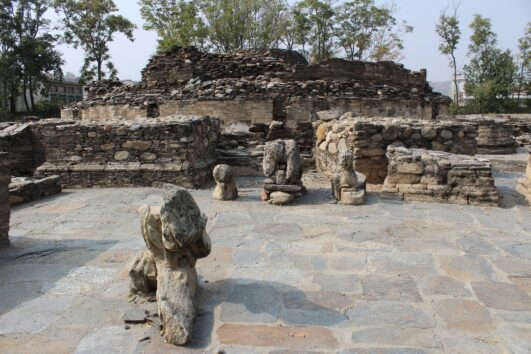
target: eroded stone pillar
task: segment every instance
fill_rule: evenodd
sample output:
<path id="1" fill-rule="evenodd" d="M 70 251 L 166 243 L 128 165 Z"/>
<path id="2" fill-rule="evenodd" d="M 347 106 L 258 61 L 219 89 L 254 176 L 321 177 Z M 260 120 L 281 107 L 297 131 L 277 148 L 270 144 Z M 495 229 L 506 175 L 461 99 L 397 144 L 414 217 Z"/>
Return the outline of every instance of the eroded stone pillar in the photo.
<path id="1" fill-rule="evenodd" d="M 163 334 L 167 342 L 177 345 L 184 345 L 191 339 L 194 318 L 197 283 L 197 275 L 195 267 L 196 261 L 209 255 L 211 248 L 210 240 L 205 230 L 207 217 L 201 213 L 193 198 L 187 190 L 177 187 L 164 192 L 164 204 L 160 207 L 154 206 L 142 206 L 139 210 L 142 234 L 147 248 L 136 257 L 129 271 L 131 279 L 131 291 L 135 293 L 148 293 L 156 289 L 159 316 L 163 326 Z"/>
<path id="2" fill-rule="evenodd" d="M 352 152 L 349 150 L 343 150 L 339 153 L 338 160 L 338 170 L 331 180 L 333 193 L 335 198 L 337 201 L 347 205 L 360 205 L 365 203 L 366 199 L 366 177 L 363 175 L 354 171 L 353 165 L 354 159 Z"/>
<path id="3" fill-rule="evenodd" d="M 213 176 L 216 183 L 215 189 L 211 197 L 216 200 L 235 200 L 238 196 L 238 191 L 234 179 L 234 174 L 232 168 L 228 165 L 224 164 L 220 164 L 215 167 L 213 171 Z"/>
<path id="4" fill-rule="evenodd" d="M 265 177 L 263 188 L 262 199 L 276 205 L 282 205 L 291 203 L 298 196 L 306 192 L 301 179 L 303 171 L 303 161 L 300 155 L 299 148 L 295 140 L 274 140 L 276 141 L 267 142 L 264 150 L 263 169 Z"/>

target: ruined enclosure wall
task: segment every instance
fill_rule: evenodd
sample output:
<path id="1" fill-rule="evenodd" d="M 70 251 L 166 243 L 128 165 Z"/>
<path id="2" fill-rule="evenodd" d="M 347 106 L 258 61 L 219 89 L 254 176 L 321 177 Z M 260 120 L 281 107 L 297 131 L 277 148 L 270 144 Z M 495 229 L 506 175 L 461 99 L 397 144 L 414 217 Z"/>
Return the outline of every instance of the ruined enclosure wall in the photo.
<path id="1" fill-rule="evenodd" d="M 43 161 L 43 157 L 35 147 L 35 140 L 29 124 L 11 124 L 0 131 L 0 152 L 8 152 L 8 157 L 12 174 L 16 176 L 22 176 L 31 175 L 35 170 Z"/>
<path id="2" fill-rule="evenodd" d="M 66 122 L 62 120 L 48 121 L 31 126 L 45 154 L 46 162 L 36 170 L 35 178 L 40 178 L 59 174 L 64 185 L 70 187 L 113 186 L 149 186 L 156 182 L 166 182 L 194 188 L 201 187 L 211 179 L 211 171 L 215 161 L 215 147 L 218 141 L 219 120 L 207 117 L 198 117 L 163 121 L 149 120 L 130 122 Z"/>
<path id="3" fill-rule="evenodd" d="M 424 90 L 426 83 L 426 71 L 415 72 L 405 69 L 403 65 L 388 61 L 384 62 L 373 62 L 351 61 L 340 59 L 333 59 L 312 65 L 297 65 L 291 77 L 296 80 L 343 80 L 356 79 L 369 84 L 381 84 L 396 85 Z"/>
<path id="4" fill-rule="evenodd" d="M 9 227 L 10 217 L 9 188 L 9 184 L 11 179 L 11 175 L 9 165 L 9 159 L 7 153 L 0 153 L 0 248 L 9 244 Z"/>
<path id="5" fill-rule="evenodd" d="M 317 141 L 315 151 L 316 166 L 319 171 L 330 174 L 336 171 L 338 152 L 343 149 L 348 149 L 352 151 L 355 157 L 354 168 L 358 171 L 366 175 L 368 183 L 382 183 L 387 175 L 388 161 L 386 155 L 386 148 L 394 142 L 398 142 L 409 148 L 422 148 L 459 154 L 474 155 L 476 151 L 476 126 L 472 124 L 447 121 L 448 122 L 433 122 L 403 119 L 381 118 L 350 118 L 323 123 L 317 130 Z"/>
<path id="6" fill-rule="evenodd" d="M 387 157 L 389 161 L 388 174 L 382 189 L 382 193 L 396 193 L 403 200 L 449 203 L 468 205 L 499 206 L 499 196 L 492 175 L 491 164 L 487 160 L 469 156 L 457 155 L 441 152 L 430 151 L 422 149 L 409 149 L 402 147 L 389 146 L 387 150 Z"/>

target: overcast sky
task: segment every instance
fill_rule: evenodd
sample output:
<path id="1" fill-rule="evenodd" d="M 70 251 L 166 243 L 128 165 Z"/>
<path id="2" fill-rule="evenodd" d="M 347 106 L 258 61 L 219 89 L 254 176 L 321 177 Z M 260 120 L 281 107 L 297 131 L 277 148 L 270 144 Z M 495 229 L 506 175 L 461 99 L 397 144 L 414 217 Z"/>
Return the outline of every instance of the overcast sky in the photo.
<path id="1" fill-rule="evenodd" d="M 405 47 L 404 52 L 405 58 L 403 62 L 407 69 L 417 70 L 425 67 L 428 71 L 428 80 L 433 81 L 443 81 L 450 80 L 451 70 L 448 66 L 448 59 L 438 52 L 439 39 L 434 28 L 442 9 L 448 6 L 451 0 L 395 0 L 399 10 L 396 15 L 397 19 L 406 21 L 414 27 L 414 32 L 404 36 Z M 476 13 L 491 19 L 494 31 L 498 36 L 498 47 L 516 51 L 518 38 L 522 37 L 526 23 L 531 21 L 531 0 L 461 0 L 459 19 L 461 23 L 462 39 L 458 52 L 458 66 L 462 67 L 465 62 L 470 31 L 468 26 Z M 157 41 L 156 34 L 142 29 L 142 21 L 139 11 L 139 7 L 136 0 L 115 0 L 120 10 L 121 14 L 137 24 L 138 28 L 135 32 L 135 42 L 131 43 L 121 35 L 117 35 L 111 46 L 111 54 L 114 63 L 119 72 L 120 79 L 140 80 L 140 72 L 156 49 Z M 63 52 L 65 61 L 64 71 L 78 74 L 82 65 L 83 52 L 61 44 L 59 49 Z M 376 1 L 381 4 L 387 1 Z"/>

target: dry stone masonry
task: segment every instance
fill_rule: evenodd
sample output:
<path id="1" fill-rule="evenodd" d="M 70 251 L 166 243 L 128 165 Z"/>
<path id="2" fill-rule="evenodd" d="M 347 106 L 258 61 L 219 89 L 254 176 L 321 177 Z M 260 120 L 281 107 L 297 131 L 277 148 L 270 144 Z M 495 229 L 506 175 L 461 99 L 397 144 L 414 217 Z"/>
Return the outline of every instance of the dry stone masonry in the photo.
<path id="1" fill-rule="evenodd" d="M 485 206 L 499 206 L 499 195 L 494 183 L 490 164 L 487 160 L 474 157 L 420 149 L 408 149 L 404 147 L 391 145 L 387 149 L 387 157 L 389 161 L 388 174 L 382 188 L 382 193 L 396 193 L 404 200 L 476 205 Z"/>
<path id="2" fill-rule="evenodd" d="M 55 175 L 41 179 L 35 179 L 23 177 L 13 177 L 9 186 L 9 196 L 11 205 L 16 205 L 32 201 L 55 194 L 61 193 L 62 189 L 61 181 L 59 176 Z"/>
<path id="3" fill-rule="evenodd" d="M 216 162 L 215 149 L 218 140 L 219 120 L 207 117 L 173 117 L 163 120 L 154 120 L 93 122 L 56 120 L 46 121 L 34 125 L 33 129 L 47 161 L 36 170 L 35 177 L 42 178 L 52 175 L 60 175 L 64 185 L 70 187 L 115 186 L 150 186 L 155 182 L 166 182 L 194 188 L 203 186 L 212 176 L 211 171 Z"/>
<path id="4" fill-rule="evenodd" d="M 420 148 L 461 154 L 474 155 L 476 151 L 476 128 L 473 124 L 448 121 L 428 121 L 382 117 L 354 117 L 350 114 L 345 114 L 339 119 L 321 123 L 316 131 L 316 145 L 315 152 L 317 170 L 329 175 L 337 170 L 338 152 L 345 150 L 353 151 L 354 158 L 354 169 L 367 176 L 367 183 L 382 183 L 387 175 L 388 161 L 386 155 L 387 146 L 397 141 L 409 148 Z"/>
<path id="5" fill-rule="evenodd" d="M 211 243 L 205 228 L 207 221 L 207 217 L 201 213 L 194 199 L 184 188 L 168 188 L 164 195 L 164 204 L 160 207 L 144 206 L 139 209 L 142 234 L 148 250 L 141 252 L 135 259 L 129 270 L 132 292 L 142 294 L 148 293 L 156 289 L 159 316 L 163 325 L 162 332 L 166 341 L 176 345 L 183 345 L 191 340 L 195 311 L 197 284 L 197 273 L 195 267 L 197 259 L 209 256 L 211 249 Z"/>
<path id="6" fill-rule="evenodd" d="M 7 153 L 0 152 L 0 248 L 9 245 L 9 233 L 10 213 L 9 190 L 9 185 L 11 178 L 9 163 L 9 158 Z"/>
<path id="7" fill-rule="evenodd" d="M 12 174 L 18 176 L 29 176 L 34 172 L 35 168 L 44 162 L 44 158 L 37 145 L 32 129 L 32 123 L 4 123 L 0 125 L 0 151 L 9 153 L 9 161 Z"/>

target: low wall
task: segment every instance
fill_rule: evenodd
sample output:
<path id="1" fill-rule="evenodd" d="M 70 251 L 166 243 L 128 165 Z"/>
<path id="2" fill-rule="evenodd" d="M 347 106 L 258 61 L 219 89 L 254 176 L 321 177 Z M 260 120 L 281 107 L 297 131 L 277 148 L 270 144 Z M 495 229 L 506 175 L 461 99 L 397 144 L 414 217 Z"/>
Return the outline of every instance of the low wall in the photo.
<path id="1" fill-rule="evenodd" d="M 47 161 L 37 169 L 34 178 L 41 178 L 53 175 L 59 175 L 65 187 L 120 186 L 149 186 L 156 182 L 172 183 L 191 188 L 201 187 L 211 179 L 211 171 L 216 162 L 215 151 L 219 133 L 219 120 L 207 117 L 168 119 L 164 121 L 154 120 L 145 120 L 126 122 L 88 122 L 56 120 L 46 121 L 33 125 L 32 128 Z"/>
<path id="2" fill-rule="evenodd" d="M 348 149 L 352 151 L 355 157 L 354 168 L 358 171 L 366 175 L 368 183 L 383 183 L 387 174 L 388 161 L 386 155 L 386 149 L 391 143 L 399 142 L 409 148 L 421 148 L 458 154 L 472 155 L 476 154 L 476 126 L 468 123 L 447 121 L 429 121 L 376 117 L 378 118 L 367 118 L 349 118 L 327 122 L 320 125 L 317 130 L 317 142 L 315 150 L 316 167 L 318 171 L 328 174 L 333 173 L 337 168 L 337 159 L 339 151 L 343 149 Z"/>
<path id="3" fill-rule="evenodd" d="M 468 156 L 439 152 L 430 151 L 423 149 L 409 149 L 402 147 L 389 146 L 387 150 L 387 157 L 389 161 L 388 174 L 382 188 L 382 193 L 392 193 L 397 194 L 404 200 L 449 203 L 468 205 L 499 206 L 499 196 L 492 175 L 491 166 L 488 160 Z"/>
<path id="4" fill-rule="evenodd" d="M 8 154 L 6 153 L 0 153 L 0 248 L 9 244 L 9 234 L 10 212 L 10 208 L 8 188 L 11 178 Z"/>
<path id="5" fill-rule="evenodd" d="M 37 200 L 41 198 L 60 193 L 62 189 L 61 181 L 59 176 L 52 176 L 42 179 L 36 179 L 21 177 L 12 178 L 9 188 L 9 196 L 11 206 Z"/>

